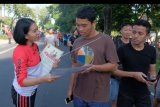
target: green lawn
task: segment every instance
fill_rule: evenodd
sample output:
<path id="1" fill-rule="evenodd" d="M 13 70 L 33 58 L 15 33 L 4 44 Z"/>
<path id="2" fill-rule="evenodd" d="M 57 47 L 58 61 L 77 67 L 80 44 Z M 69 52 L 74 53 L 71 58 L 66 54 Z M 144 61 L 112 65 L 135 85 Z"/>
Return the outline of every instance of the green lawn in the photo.
<path id="1" fill-rule="evenodd" d="M 7 36 L 2 34 L 0 34 L 0 39 L 7 39 Z"/>

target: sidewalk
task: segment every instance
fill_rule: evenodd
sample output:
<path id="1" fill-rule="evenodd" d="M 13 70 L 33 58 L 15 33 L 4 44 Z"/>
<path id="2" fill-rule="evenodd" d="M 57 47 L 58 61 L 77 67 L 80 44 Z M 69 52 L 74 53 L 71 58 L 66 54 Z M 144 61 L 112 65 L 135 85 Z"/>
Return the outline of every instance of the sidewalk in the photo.
<path id="1" fill-rule="evenodd" d="M 8 39 L 0 39 L 0 46 L 6 44 L 8 44 Z M 11 43 L 15 43 L 15 42 L 12 38 Z"/>

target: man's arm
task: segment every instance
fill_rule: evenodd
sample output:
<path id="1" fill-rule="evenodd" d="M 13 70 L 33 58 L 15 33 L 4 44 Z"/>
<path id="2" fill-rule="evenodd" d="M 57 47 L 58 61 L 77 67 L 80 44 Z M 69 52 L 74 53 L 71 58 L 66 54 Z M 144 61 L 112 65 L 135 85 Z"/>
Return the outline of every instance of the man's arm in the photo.
<path id="1" fill-rule="evenodd" d="M 148 77 L 149 75 L 148 79 L 150 80 L 149 83 L 149 84 L 153 85 L 156 84 L 157 80 L 156 82 L 157 77 L 156 66 L 156 64 L 150 64 L 149 72 L 147 73 L 149 73 Z"/>
<path id="2" fill-rule="evenodd" d="M 139 72 L 135 71 L 137 72 L 133 71 L 125 71 L 117 69 L 113 71 L 112 74 L 120 77 L 129 77 L 134 78 L 139 81 L 145 83 L 146 83 L 148 82 L 144 79 L 148 77 L 142 72 Z"/>
<path id="3" fill-rule="evenodd" d="M 157 75 L 156 68 L 156 64 L 150 64 L 149 72 L 150 76 L 156 76 Z"/>
<path id="4" fill-rule="evenodd" d="M 86 73 L 91 71 L 104 72 L 110 72 L 115 70 L 117 65 L 118 64 L 107 63 L 105 64 L 97 65 L 93 65 L 85 70 L 85 71 L 80 72 L 82 73 Z"/>

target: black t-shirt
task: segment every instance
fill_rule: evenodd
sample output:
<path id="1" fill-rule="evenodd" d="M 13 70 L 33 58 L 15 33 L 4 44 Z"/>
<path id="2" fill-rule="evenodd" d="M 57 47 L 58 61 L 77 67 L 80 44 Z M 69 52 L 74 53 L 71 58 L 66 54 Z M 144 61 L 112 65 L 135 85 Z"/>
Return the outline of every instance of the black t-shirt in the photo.
<path id="1" fill-rule="evenodd" d="M 118 37 L 113 38 L 114 43 L 116 47 L 116 51 L 117 50 L 122 46 L 127 44 L 129 43 L 125 43 L 121 40 L 121 36 L 116 36 Z M 120 80 L 121 77 L 115 76 L 116 75 L 111 75 L 111 79 L 112 78 L 119 80 Z M 120 64 L 119 68 L 122 68 Z M 130 42 L 130 41 L 129 40 L 129 42 Z"/>
<path id="2" fill-rule="evenodd" d="M 69 40 L 70 40 L 72 45 L 73 45 L 74 42 L 76 38 L 77 37 L 71 36 Z"/>
<path id="3" fill-rule="evenodd" d="M 118 56 L 121 64 L 122 64 L 124 72 L 125 71 L 140 71 L 147 75 L 148 73 L 150 64 L 155 64 L 156 62 L 156 51 L 154 47 L 149 45 L 145 44 L 144 49 L 140 51 L 135 50 L 132 46 L 130 42 L 129 44 L 123 46 L 118 49 Z M 148 89 L 146 84 L 138 81 L 136 79 L 127 77 L 123 77 L 121 80 L 120 87 L 120 91 L 134 92 L 141 93 L 149 93 Z"/>

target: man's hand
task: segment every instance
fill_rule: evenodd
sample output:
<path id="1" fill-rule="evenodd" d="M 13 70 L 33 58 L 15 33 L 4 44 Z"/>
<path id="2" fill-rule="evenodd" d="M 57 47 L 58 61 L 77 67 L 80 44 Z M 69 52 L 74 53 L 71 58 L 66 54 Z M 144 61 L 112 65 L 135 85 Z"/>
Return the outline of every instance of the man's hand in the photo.
<path id="1" fill-rule="evenodd" d="M 72 91 L 73 90 L 68 90 L 67 95 L 67 99 L 68 97 L 70 101 L 71 99 L 72 94 L 73 96 Z"/>
<path id="2" fill-rule="evenodd" d="M 144 73 L 140 72 L 132 72 L 133 78 L 134 78 L 139 81 L 145 83 L 147 83 L 147 80 L 144 78 L 148 78 L 147 77 Z"/>
<path id="3" fill-rule="evenodd" d="M 151 85 L 155 85 L 157 82 L 157 76 L 155 75 L 149 75 L 148 83 L 146 84 Z"/>
<path id="4" fill-rule="evenodd" d="M 91 66 L 85 70 L 80 72 L 81 74 L 86 73 L 88 73 L 92 70 L 94 70 L 94 66 L 96 65 L 88 64 L 83 65 L 86 66 Z"/>

